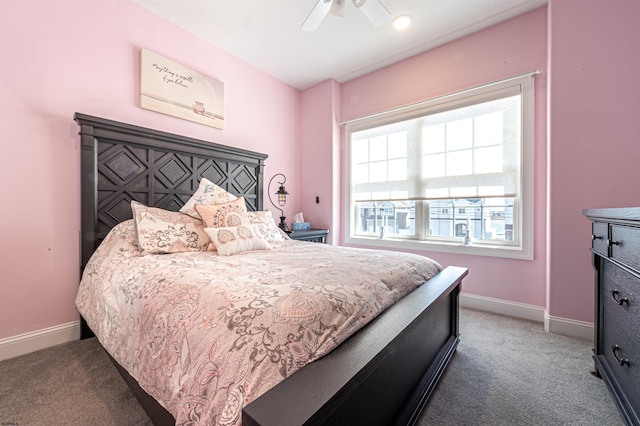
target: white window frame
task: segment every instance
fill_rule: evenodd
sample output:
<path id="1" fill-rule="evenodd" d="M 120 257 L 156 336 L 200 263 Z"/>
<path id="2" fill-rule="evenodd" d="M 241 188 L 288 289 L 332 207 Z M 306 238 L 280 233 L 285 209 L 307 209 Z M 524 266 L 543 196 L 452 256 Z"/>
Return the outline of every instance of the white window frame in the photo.
<path id="1" fill-rule="evenodd" d="M 534 184 L 533 180 L 534 154 L 534 75 L 538 72 L 533 72 L 463 91 L 425 101 L 344 123 L 345 157 L 345 207 L 344 211 L 345 243 L 375 248 L 386 248 L 420 250 L 532 260 L 534 249 Z M 519 231 L 519 243 L 515 245 L 506 245 L 498 242 L 494 244 L 488 243 L 465 245 L 461 242 L 426 240 L 419 240 L 423 236 L 417 235 L 418 239 L 394 238 L 387 236 L 383 239 L 370 236 L 356 236 L 353 228 L 355 220 L 354 216 L 355 204 L 352 199 L 351 182 L 351 132 L 363 128 L 374 127 L 405 120 L 430 111 L 484 102 L 490 97 L 491 92 L 519 85 L 522 97 L 521 160 L 519 197 L 515 200 L 517 204 L 517 214 L 514 218 L 514 225 Z M 424 203 L 416 203 L 416 221 L 418 217 L 418 205 Z"/>

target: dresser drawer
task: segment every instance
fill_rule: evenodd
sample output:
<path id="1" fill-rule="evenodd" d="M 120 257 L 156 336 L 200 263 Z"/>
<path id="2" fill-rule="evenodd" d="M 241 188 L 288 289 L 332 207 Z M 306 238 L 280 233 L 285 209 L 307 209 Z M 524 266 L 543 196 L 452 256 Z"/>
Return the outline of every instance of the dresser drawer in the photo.
<path id="1" fill-rule="evenodd" d="M 603 325 L 606 331 L 604 335 L 600 358 L 606 362 L 610 374 L 622 389 L 633 390 L 640 390 L 640 334 L 638 330 L 640 326 L 640 278 L 605 260 L 603 266 L 604 270 L 602 291 L 603 309 Z M 640 407 L 640 392 L 630 391 L 625 394 L 632 407 Z"/>
<path id="2" fill-rule="evenodd" d="M 617 337 L 615 332 L 611 332 L 605 335 L 605 350 L 603 354 L 599 355 L 600 361 L 606 363 L 609 378 L 615 380 L 617 387 L 628 391 L 624 393 L 630 407 L 640 407 L 640 392 L 636 391 L 640 388 L 640 366 L 638 362 L 638 347 L 634 348 L 627 344 L 625 340 L 626 336 Z M 640 416 L 640 413 L 635 414 Z"/>
<path id="3" fill-rule="evenodd" d="M 606 257 L 608 256 L 608 246 L 607 241 L 608 237 L 609 225 L 607 222 L 593 222 L 592 227 L 592 249 L 596 252 Z"/>
<path id="4" fill-rule="evenodd" d="M 633 269 L 640 270 L 640 228 L 618 225 L 612 225 L 610 242 L 611 246 L 611 258 L 624 264 Z"/>
<path id="5" fill-rule="evenodd" d="M 640 278 L 635 274 L 627 271 L 609 261 L 603 261 L 603 283 L 602 288 L 604 293 L 602 296 L 615 305 L 622 307 L 626 311 L 632 312 L 635 314 L 634 318 L 638 321 L 637 325 L 640 326 L 640 296 Z M 621 304 L 615 301 L 625 298 L 629 299 Z M 618 295 L 613 295 L 610 293 L 615 290 L 618 290 Z"/>

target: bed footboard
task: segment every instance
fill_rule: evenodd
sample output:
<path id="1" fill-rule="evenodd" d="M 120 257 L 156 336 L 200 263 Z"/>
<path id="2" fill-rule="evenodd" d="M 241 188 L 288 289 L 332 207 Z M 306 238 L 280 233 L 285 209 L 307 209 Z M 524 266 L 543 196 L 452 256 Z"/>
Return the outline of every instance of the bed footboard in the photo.
<path id="1" fill-rule="evenodd" d="M 466 268 L 448 267 L 425 285 L 417 289 L 394 305 L 364 329 L 344 342 L 329 355 L 306 366 L 247 406 L 243 412 L 243 426 L 273 426 L 330 424 L 405 425 L 414 424 L 455 350 L 459 340 L 459 293 L 462 280 L 468 273 Z"/>

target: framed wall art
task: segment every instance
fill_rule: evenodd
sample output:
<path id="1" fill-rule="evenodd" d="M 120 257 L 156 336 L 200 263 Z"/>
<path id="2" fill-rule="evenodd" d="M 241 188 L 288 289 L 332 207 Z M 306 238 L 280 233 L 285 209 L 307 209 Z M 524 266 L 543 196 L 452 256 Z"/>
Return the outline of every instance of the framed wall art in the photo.
<path id="1" fill-rule="evenodd" d="M 224 118 L 224 86 L 223 82 L 198 72 L 146 49 L 141 49 L 140 96 L 140 107 L 217 128 L 223 130 Z"/>

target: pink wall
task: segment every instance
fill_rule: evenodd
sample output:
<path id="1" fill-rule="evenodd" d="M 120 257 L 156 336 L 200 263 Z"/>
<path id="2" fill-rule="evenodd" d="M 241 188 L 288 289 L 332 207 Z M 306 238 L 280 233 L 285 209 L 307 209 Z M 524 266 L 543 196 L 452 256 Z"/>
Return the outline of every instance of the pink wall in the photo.
<path id="1" fill-rule="evenodd" d="M 534 174 L 535 178 L 534 261 L 528 261 L 424 252 L 446 265 L 455 264 L 468 266 L 471 272 L 462 289 L 467 293 L 544 307 L 549 316 L 589 322 L 593 322 L 593 270 L 590 263 L 590 225 L 581 215 L 583 208 L 640 206 L 640 169 L 636 161 L 640 156 L 640 145 L 636 140 L 640 130 L 640 85 L 635 74 L 640 67 L 638 51 L 640 4 L 637 0 L 613 0 L 605 6 L 601 0 L 551 0 L 548 6 L 344 84 L 332 98 L 341 100 L 341 113 L 334 123 L 408 104 L 540 68 L 543 72 L 536 79 Z M 323 166 L 310 162 L 311 173 L 319 175 Z M 302 144 L 322 142 L 319 138 L 304 139 Z"/>
<path id="2" fill-rule="evenodd" d="M 529 261 L 429 252 L 420 253 L 434 258 L 444 265 L 459 265 L 469 267 L 470 273 L 464 284 L 463 292 L 538 306 L 545 306 L 546 239 L 545 234 L 546 144 L 546 100 L 547 10 L 543 7 L 511 20 L 378 71 L 346 83 L 342 85 L 342 120 L 347 120 L 461 90 L 539 69 L 544 71 L 535 78 L 535 195 L 535 210 L 534 261 Z"/>
<path id="3" fill-rule="evenodd" d="M 304 214 L 305 220 L 310 222 L 313 228 L 327 228 L 331 231 L 327 241 L 333 244 L 338 244 L 341 215 L 340 187 L 341 167 L 339 111 L 340 84 L 334 80 L 328 80 L 304 91 L 302 95 L 301 156 L 300 160 L 301 174 L 301 210 Z M 320 202 L 316 204 L 316 195 Z"/>
<path id="4" fill-rule="evenodd" d="M 582 209 L 600 207 L 627 207 L 640 205 L 640 86 L 638 75 L 640 68 L 640 3 L 636 0 L 550 0 L 549 5 L 549 26 L 550 34 L 549 63 L 550 67 L 549 114 L 549 277 L 548 286 L 550 315 L 593 322 L 593 271 L 590 261 L 590 224 L 581 214 Z"/>
<path id="5" fill-rule="evenodd" d="M 73 303 L 79 280 L 80 191 L 78 129 L 72 118 L 75 111 L 262 152 L 268 154 L 265 171 L 267 179 L 277 172 L 285 172 L 291 184 L 286 187 L 292 195 L 284 212 L 289 216 L 300 209 L 300 169 L 297 165 L 300 157 L 300 93 L 128 1 L 106 0 L 97 1 L 1 0 L 0 5 L 0 234 L 0 339 L 77 320 L 77 314 Z M 140 47 L 149 49 L 225 82 L 225 130 L 219 130 L 138 108 Z"/>
<path id="6" fill-rule="evenodd" d="M 266 179 L 278 172 L 286 173 L 290 197 L 284 212 L 289 217 L 301 210 L 315 226 L 329 226 L 335 239 L 341 234 L 342 150 L 338 122 L 541 68 L 544 72 L 536 77 L 535 168 L 535 260 L 526 261 L 426 252 L 444 264 L 468 265 L 471 272 L 463 288 L 468 293 L 546 307 L 550 316 L 593 321 L 593 280 L 589 251 L 589 223 L 580 215 L 583 208 L 640 205 L 639 142 L 640 86 L 637 82 L 640 5 L 636 0 L 612 0 L 604 6 L 602 0 L 553 0 L 545 7 L 342 85 L 332 80 L 300 93 L 131 3 L 116 0 L 51 2 L 46 0 L 0 0 L 0 211 L 0 339 L 78 319 L 73 303 L 78 282 L 79 232 L 79 159 L 77 127 L 71 118 L 76 111 L 267 153 Z M 222 131 L 140 109 L 138 105 L 139 50 L 142 46 L 224 81 L 226 128 Z"/>

